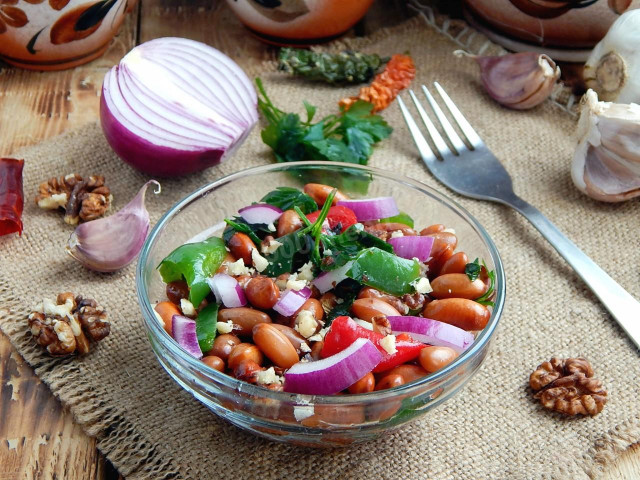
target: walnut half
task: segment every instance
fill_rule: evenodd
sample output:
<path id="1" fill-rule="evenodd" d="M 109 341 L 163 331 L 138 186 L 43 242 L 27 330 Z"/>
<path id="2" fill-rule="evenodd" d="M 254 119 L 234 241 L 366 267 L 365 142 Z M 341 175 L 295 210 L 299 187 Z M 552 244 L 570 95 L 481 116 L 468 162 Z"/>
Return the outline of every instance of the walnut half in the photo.
<path id="1" fill-rule="evenodd" d="M 542 363 L 530 376 L 530 386 L 536 393 L 533 398 L 539 399 L 544 408 L 569 415 L 581 414 L 593 416 L 601 412 L 607 400 L 607 393 L 604 389 L 600 380 L 592 378 L 594 373 L 590 363 L 584 358 L 559 359 L 554 357 L 550 361 Z"/>
<path id="2" fill-rule="evenodd" d="M 90 348 L 89 338 L 96 342 L 107 336 L 110 331 L 110 325 L 106 318 L 106 312 L 94 300 L 84 299 L 80 296 L 75 297 L 72 293 L 66 292 L 58 295 L 55 302 L 49 299 L 43 300 L 28 317 L 29 327 L 38 344 L 46 348 L 49 354 L 53 356 L 66 356 L 74 353 L 85 354 L 89 352 Z"/>
<path id="3" fill-rule="evenodd" d="M 93 220 L 103 215 L 108 209 L 112 201 L 112 196 L 110 190 L 104 183 L 104 176 L 98 175 L 90 176 L 86 179 L 76 174 L 71 174 L 58 178 L 52 178 L 40 184 L 35 201 L 38 206 L 45 209 L 54 209 L 63 208 L 65 212 L 64 221 L 72 225 L 77 224 L 79 220 L 88 221 Z"/>

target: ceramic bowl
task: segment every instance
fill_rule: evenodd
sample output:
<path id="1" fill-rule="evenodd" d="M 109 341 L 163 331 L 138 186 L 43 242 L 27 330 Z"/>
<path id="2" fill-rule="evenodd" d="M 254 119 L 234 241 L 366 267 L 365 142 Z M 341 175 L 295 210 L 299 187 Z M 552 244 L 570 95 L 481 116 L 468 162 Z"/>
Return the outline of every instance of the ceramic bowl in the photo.
<path id="1" fill-rule="evenodd" d="M 59 70 L 73 67 L 90 61 L 102 55 L 117 32 L 127 13 L 133 9 L 138 0 L 0 0 L 0 59 L 12 65 L 28 69 L 41 70 Z"/>

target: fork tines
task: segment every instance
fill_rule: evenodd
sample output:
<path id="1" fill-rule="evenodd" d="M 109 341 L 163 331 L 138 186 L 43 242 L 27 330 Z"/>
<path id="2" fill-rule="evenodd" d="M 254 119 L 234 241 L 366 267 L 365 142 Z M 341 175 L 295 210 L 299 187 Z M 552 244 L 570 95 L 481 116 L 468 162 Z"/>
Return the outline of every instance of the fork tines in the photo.
<path id="1" fill-rule="evenodd" d="M 452 155 L 456 156 L 466 150 L 473 150 L 483 145 L 482 141 L 479 136 L 437 81 L 433 83 L 445 105 L 447 110 L 458 126 L 460 130 L 466 138 L 468 145 L 463 141 L 426 86 L 422 85 L 423 92 L 445 136 L 447 143 L 426 112 L 414 92 L 410 89 L 409 93 L 435 147 L 431 148 L 415 121 L 401 97 L 397 97 L 404 118 L 410 130 L 412 136 L 421 155 L 425 161 L 433 160 L 437 156 L 443 159 Z"/>

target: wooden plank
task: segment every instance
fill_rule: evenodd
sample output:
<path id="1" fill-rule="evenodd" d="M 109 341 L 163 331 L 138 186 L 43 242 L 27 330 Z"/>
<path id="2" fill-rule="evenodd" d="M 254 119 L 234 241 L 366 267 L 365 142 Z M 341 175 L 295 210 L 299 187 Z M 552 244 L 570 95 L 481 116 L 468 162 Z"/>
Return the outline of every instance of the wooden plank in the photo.
<path id="1" fill-rule="evenodd" d="M 50 72 L 37 72 L 7 67 L 0 69 L 0 155 L 7 156 L 22 147 L 38 143 L 42 140 L 59 134 L 67 130 L 81 126 L 96 119 L 99 111 L 99 94 L 104 74 L 129 50 L 134 46 L 137 36 L 137 8 L 125 20 L 121 30 L 103 56 L 85 65 L 69 70 Z"/>
<path id="2" fill-rule="evenodd" d="M 72 415 L 64 410 L 58 401 L 13 348 L 6 337 L 0 333 L 0 480 L 36 479 L 102 480 L 117 479 L 118 475 L 97 450 L 95 440 L 87 436 L 73 421 Z M 138 8 L 125 21 L 121 30 L 103 57 L 75 69 L 56 72 L 34 72 L 6 67 L 0 70 L 0 155 L 9 156 L 19 148 L 30 145 L 95 120 L 99 110 L 99 93 L 104 75 L 137 41 Z"/>

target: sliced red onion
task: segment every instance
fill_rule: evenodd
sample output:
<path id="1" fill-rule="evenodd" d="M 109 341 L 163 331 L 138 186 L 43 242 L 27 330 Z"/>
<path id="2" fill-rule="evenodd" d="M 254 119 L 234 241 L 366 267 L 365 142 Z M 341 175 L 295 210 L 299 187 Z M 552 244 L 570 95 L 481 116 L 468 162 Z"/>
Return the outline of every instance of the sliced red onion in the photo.
<path id="1" fill-rule="evenodd" d="M 277 207 L 267 204 L 254 204 L 238 210 L 241 216 L 248 224 L 271 224 L 277 220 L 282 215 L 283 211 Z"/>
<path id="2" fill-rule="evenodd" d="M 289 290 L 285 292 L 274 306 L 273 310 L 286 317 L 292 316 L 310 297 L 312 292 L 309 287 L 305 287 L 299 291 L 293 290 Z"/>
<path id="3" fill-rule="evenodd" d="M 430 345 L 450 347 L 460 354 L 466 350 L 475 340 L 473 334 L 464 330 L 449 324 L 428 318 L 409 316 L 388 316 L 389 323 L 394 334 L 401 333 L 408 333 L 416 340 Z"/>
<path id="4" fill-rule="evenodd" d="M 236 279 L 224 273 L 216 274 L 212 277 L 207 279 L 207 281 L 218 302 L 229 308 L 233 308 L 245 306 L 247 302 L 243 288 L 239 284 Z"/>
<path id="5" fill-rule="evenodd" d="M 311 283 L 323 294 L 332 289 L 347 277 L 346 273 L 350 269 L 353 262 L 349 262 L 337 269 L 328 272 L 324 272 L 317 277 Z"/>
<path id="6" fill-rule="evenodd" d="M 383 355 L 370 340 L 363 338 L 358 338 L 346 349 L 334 355 L 317 361 L 295 363 L 285 374 L 284 391 L 294 393 L 318 395 L 330 395 L 335 394 L 347 388 L 374 369 L 382 359 Z"/>
<path id="7" fill-rule="evenodd" d="M 395 254 L 401 258 L 410 259 L 416 258 L 421 262 L 425 262 L 429 257 L 435 239 L 432 237 L 415 235 L 417 236 L 406 236 L 391 238 L 387 242 L 392 245 Z"/>
<path id="8" fill-rule="evenodd" d="M 181 315 L 173 315 L 172 320 L 172 335 L 179 345 L 191 355 L 197 358 L 202 358 L 203 354 L 200 348 L 197 337 L 195 320 L 189 318 Z"/>
<path id="9" fill-rule="evenodd" d="M 217 50 L 202 43 L 182 38 L 160 38 L 141 44 L 133 49 L 114 67 L 106 75 L 103 83 L 100 114 L 103 131 L 111 147 L 124 161 L 149 174 L 167 176 L 187 174 L 218 164 L 242 142 L 257 121 L 257 97 L 251 82 L 237 64 Z"/>
<path id="10" fill-rule="evenodd" d="M 376 220 L 394 216 L 398 214 L 399 210 L 393 197 L 375 197 L 377 198 L 353 200 L 341 200 L 336 204 L 347 207 L 355 213 L 358 221 L 363 221 Z"/>

